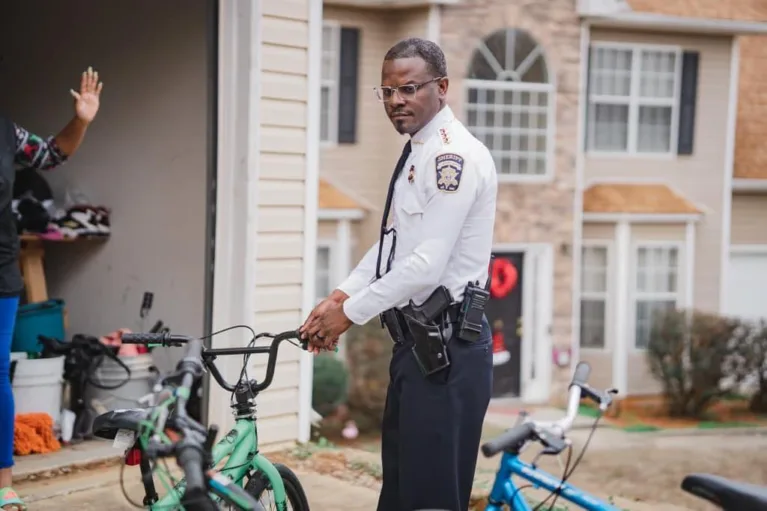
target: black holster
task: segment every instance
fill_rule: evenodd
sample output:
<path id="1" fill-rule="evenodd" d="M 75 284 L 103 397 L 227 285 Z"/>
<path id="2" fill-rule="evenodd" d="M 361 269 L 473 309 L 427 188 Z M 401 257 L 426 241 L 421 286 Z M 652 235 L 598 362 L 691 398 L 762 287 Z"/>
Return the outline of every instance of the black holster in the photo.
<path id="1" fill-rule="evenodd" d="M 447 310 L 451 309 L 452 301 L 449 291 L 443 286 L 439 286 L 422 305 L 415 305 L 412 301 L 401 310 L 390 309 L 381 314 L 382 325 L 388 330 L 389 334 L 394 341 L 402 343 L 407 339 L 412 339 L 413 345 L 411 349 L 423 374 L 427 376 L 447 367 L 450 363 L 446 346 L 452 335 L 452 320 Z"/>

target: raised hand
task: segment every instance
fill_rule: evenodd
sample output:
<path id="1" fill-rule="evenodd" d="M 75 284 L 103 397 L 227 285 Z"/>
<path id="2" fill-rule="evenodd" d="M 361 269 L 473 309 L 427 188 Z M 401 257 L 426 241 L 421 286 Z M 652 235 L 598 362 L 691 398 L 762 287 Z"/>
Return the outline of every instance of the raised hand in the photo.
<path id="1" fill-rule="evenodd" d="M 87 124 L 93 121 L 100 107 L 100 94 L 104 84 L 98 80 L 98 73 L 90 67 L 86 71 L 82 73 L 81 82 L 79 91 L 70 90 L 70 92 L 75 99 L 75 110 L 77 118 Z"/>

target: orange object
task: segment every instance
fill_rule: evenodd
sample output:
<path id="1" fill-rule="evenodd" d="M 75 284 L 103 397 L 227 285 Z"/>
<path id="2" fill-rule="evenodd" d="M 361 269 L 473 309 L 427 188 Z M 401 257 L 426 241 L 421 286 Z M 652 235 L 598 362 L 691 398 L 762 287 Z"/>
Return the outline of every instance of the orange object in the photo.
<path id="1" fill-rule="evenodd" d="M 28 413 L 16 415 L 15 419 L 14 438 L 14 454 L 19 455 L 39 454 L 53 452 L 57 451 L 61 449 L 61 445 L 54 435 L 53 430 L 53 420 L 50 415 L 43 413 Z"/>

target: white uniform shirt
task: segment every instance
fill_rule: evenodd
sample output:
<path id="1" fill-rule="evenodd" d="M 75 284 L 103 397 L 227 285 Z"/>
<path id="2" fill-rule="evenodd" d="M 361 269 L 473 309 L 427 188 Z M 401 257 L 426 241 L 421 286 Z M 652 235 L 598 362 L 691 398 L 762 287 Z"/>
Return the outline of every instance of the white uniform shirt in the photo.
<path id="1" fill-rule="evenodd" d="M 389 308 L 406 306 L 410 299 L 419 305 L 440 285 L 447 287 L 455 301 L 461 301 L 466 283 L 477 281 L 484 285 L 487 279 L 496 209 L 497 181 L 495 165 L 489 150 L 466 129 L 446 105 L 428 124 L 412 137 L 412 150 L 395 185 L 392 209 L 396 240 L 395 255 L 390 272 L 384 274 L 393 236 L 386 235 L 381 264 L 382 279 L 375 280 L 375 269 L 378 252 L 378 242 L 371 248 L 345 281 L 338 288 L 351 297 L 342 306 L 346 316 L 357 325 L 364 324 Z"/>

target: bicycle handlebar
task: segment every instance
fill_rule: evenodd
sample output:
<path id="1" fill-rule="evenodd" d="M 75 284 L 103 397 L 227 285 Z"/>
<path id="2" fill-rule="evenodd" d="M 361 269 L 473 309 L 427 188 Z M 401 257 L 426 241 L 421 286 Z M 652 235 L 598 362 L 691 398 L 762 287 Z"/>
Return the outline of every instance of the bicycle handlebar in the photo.
<path id="1" fill-rule="evenodd" d="M 193 385 L 201 376 L 204 364 L 223 388 L 233 392 L 238 386 L 227 383 L 214 364 L 217 355 L 257 354 L 269 353 L 266 376 L 261 383 L 248 382 L 252 391 L 259 392 L 269 387 L 273 379 L 279 345 L 282 341 L 301 338 L 299 332 L 294 330 L 274 335 L 264 333 L 255 337 L 272 337 L 272 343 L 267 347 L 263 346 L 217 349 L 205 349 L 201 339 L 167 333 L 126 333 L 121 336 L 122 343 L 131 344 L 154 344 L 162 346 L 187 346 L 185 355 L 178 363 L 176 372 L 171 378 L 181 380 L 175 392 L 176 400 L 175 415 L 173 419 L 174 429 L 180 430 L 183 435 L 183 439 L 172 445 L 163 445 L 152 442 L 146 447 L 150 458 L 175 456 L 185 475 L 186 485 L 184 496 L 192 506 L 186 508 L 203 510 L 216 509 L 212 501 L 207 498 L 212 476 L 205 469 L 218 429 L 214 426 L 208 429 L 187 415 L 186 405 Z M 243 489 L 217 481 L 213 489 L 224 498 L 246 503 L 249 509 L 257 504 Z M 167 414 L 161 414 L 158 429 L 163 431 Z M 308 342 L 301 340 L 301 348 L 307 350 Z"/>
<path id="2" fill-rule="evenodd" d="M 617 394 L 617 390 L 613 389 L 605 392 L 591 388 L 587 383 L 591 369 L 588 363 L 580 362 L 575 369 L 572 380 L 569 386 L 569 396 L 566 415 L 562 419 L 552 422 L 543 422 L 528 420 L 510 429 L 499 436 L 483 444 L 481 448 L 484 457 L 490 457 L 502 451 L 516 447 L 533 438 L 542 436 L 546 432 L 559 437 L 563 437 L 571 429 L 578 412 L 581 397 L 585 396 L 599 404 L 600 410 L 605 411 L 612 401 L 612 394 Z"/>
<path id="3" fill-rule="evenodd" d="M 268 346 L 260 346 L 233 348 L 210 349 L 204 348 L 201 339 L 167 333 L 126 333 L 121 336 L 122 342 L 129 344 L 155 344 L 166 347 L 175 347 L 187 344 L 187 353 L 184 358 L 179 364 L 178 372 L 181 373 L 185 369 L 181 366 L 186 361 L 190 367 L 201 360 L 221 387 L 228 391 L 233 392 L 238 385 L 228 383 L 215 365 L 214 361 L 217 356 L 260 354 L 268 354 L 266 374 L 261 383 L 251 385 L 251 390 L 257 393 L 263 391 L 271 385 L 276 365 L 276 359 L 280 343 L 286 340 L 295 339 L 301 341 L 300 348 L 307 351 L 308 342 L 300 338 L 298 330 L 291 330 L 275 335 L 264 333 L 256 335 L 256 339 L 264 337 L 272 337 L 272 343 Z M 195 373 L 189 383 L 188 390 L 199 375 Z M 187 379 L 186 374 L 182 382 L 182 387 Z"/>

